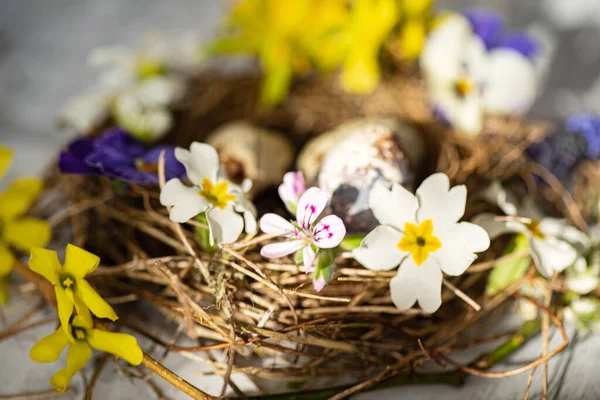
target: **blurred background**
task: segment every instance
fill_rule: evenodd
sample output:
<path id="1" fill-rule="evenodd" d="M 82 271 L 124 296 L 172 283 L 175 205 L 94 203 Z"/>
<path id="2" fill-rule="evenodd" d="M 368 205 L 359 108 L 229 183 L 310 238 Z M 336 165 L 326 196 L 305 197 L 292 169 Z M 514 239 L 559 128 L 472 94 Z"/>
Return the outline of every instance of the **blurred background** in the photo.
<path id="1" fill-rule="evenodd" d="M 191 31 L 208 40 L 218 27 L 230 2 L 207 0 L 0 0 L 0 142 L 16 149 L 16 160 L 5 181 L 22 174 L 39 174 L 69 138 L 57 132 L 56 117 L 68 98 L 81 91 L 94 79 L 95 73 L 85 64 L 89 51 L 96 47 L 118 44 L 137 46 L 147 32 L 158 32 L 169 38 Z M 545 86 L 531 113 L 532 118 L 556 119 L 577 111 L 600 113 L 600 0 L 438 0 L 438 9 L 460 9 L 474 6 L 491 7 L 503 14 L 511 27 L 539 31 L 554 44 L 554 56 L 548 71 Z M 573 345 L 550 363 L 551 398 L 570 399 L 596 398 L 600 385 L 597 376 L 597 362 L 600 358 L 600 336 L 575 339 Z M 27 355 L 32 343 L 45 331 L 34 331 L 18 338 L 0 342 L 3 363 L 0 367 L 0 400 L 5 394 L 45 389 L 52 368 L 44 370 L 30 361 Z M 367 393 L 356 398 L 433 398 L 459 399 L 469 398 L 510 399 L 522 397 L 528 378 L 524 375 L 501 381 L 493 381 L 470 378 L 465 388 L 457 389 L 439 386 L 387 390 L 379 394 Z M 151 395 L 147 388 L 121 378 L 115 388 L 110 384 L 112 369 L 106 369 L 99 385 L 98 398 L 117 399 L 144 398 Z M 510 360 L 511 364 L 537 358 L 539 344 L 531 343 Z M 189 380 L 203 388 L 212 383 L 194 378 L 195 366 L 187 370 Z M 539 378 L 537 373 L 532 393 L 539 393 Z M 175 360 L 178 365 L 184 365 L 186 360 Z M 79 394 L 64 398 L 82 398 Z"/>

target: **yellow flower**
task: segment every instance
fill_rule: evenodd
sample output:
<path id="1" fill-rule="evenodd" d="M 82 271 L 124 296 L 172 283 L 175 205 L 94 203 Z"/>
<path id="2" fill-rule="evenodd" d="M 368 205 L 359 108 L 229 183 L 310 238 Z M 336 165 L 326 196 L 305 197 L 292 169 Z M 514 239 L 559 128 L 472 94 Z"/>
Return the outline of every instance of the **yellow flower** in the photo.
<path id="1" fill-rule="evenodd" d="M 10 165 L 12 161 L 13 156 L 13 152 L 11 149 L 1 146 L 0 147 L 0 179 L 3 177 Z"/>
<path id="2" fill-rule="evenodd" d="M 89 360 L 92 354 L 92 348 L 113 354 L 125 360 L 133 365 L 138 365 L 142 362 L 144 355 L 137 342 L 136 338 L 128 334 L 116 333 L 95 329 L 89 313 L 85 313 L 74 317 L 67 327 L 70 333 L 68 337 L 64 330 L 59 328 L 53 333 L 37 342 L 30 351 L 30 356 L 33 361 L 41 363 L 55 362 L 60 356 L 65 347 L 69 345 L 66 363 L 66 367 L 55 373 L 50 382 L 55 389 L 61 392 L 65 391 L 71 379 Z M 76 338 L 72 342 L 70 338 Z"/>
<path id="3" fill-rule="evenodd" d="M 61 266 L 56 252 L 40 248 L 32 248 L 29 264 L 30 269 L 43 276 L 54 285 L 57 302 L 58 315 L 64 331 L 71 341 L 76 341 L 71 335 L 69 322 L 74 306 L 80 316 L 88 313 L 87 309 L 100 318 L 107 318 L 114 321 L 118 318 L 111 306 L 100 296 L 84 278 L 89 273 L 95 270 L 98 266 L 100 261 L 99 257 L 76 246 L 69 244 L 66 249 L 65 264 Z"/>
<path id="4" fill-rule="evenodd" d="M 228 203 L 235 200 L 236 196 L 228 193 L 228 183 L 225 181 L 220 182 L 215 185 L 211 181 L 211 180 L 205 177 L 202 181 L 202 190 L 198 193 L 214 206 L 222 210 L 226 207 Z"/>
<path id="5" fill-rule="evenodd" d="M 428 30 L 431 28 L 433 19 L 432 14 L 433 0 L 400 0 L 400 9 L 403 17 L 401 21 L 400 28 L 397 37 L 397 44 L 402 58 L 411 61 L 416 60 L 419 56 L 423 47 Z"/>
<path id="6" fill-rule="evenodd" d="M 398 20 L 398 8 L 395 0 L 353 0 L 351 14 L 346 33 L 346 53 L 342 62 L 341 84 L 346 91 L 358 93 L 367 93 L 373 91 L 380 79 L 379 58 L 380 49 Z"/>
<path id="7" fill-rule="evenodd" d="M 212 45 L 212 51 L 223 54 L 253 54 L 259 58 L 264 74 L 260 98 L 262 105 L 274 106 L 287 95 L 294 73 L 306 73 L 311 67 L 311 49 L 319 47 L 319 43 L 339 26 L 347 12 L 346 8 L 347 0 L 298 0 L 292 1 L 270 0 L 242 0 L 236 4 L 229 18 L 230 33 L 219 39 Z"/>
<path id="8" fill-rule="evenodd" d="M 42 188 L 42 181 L 36 178 L 25 178 L 17 180 L 4 192 L 0 194 L 0 278 L 6 277 L 11 271 L 14 261 L 14 256 L 9 246 L 22 251 L 29 251 L 32 247 L 45 246 L 49 242 L 51 235 L 51 230 L 47 222 L 35 218 L 23 216 L 37 197 Z"/>
<path id="9" fill-rule="evenodd" d="M 431 219 L 424 220 L 419 226 L 412 223 L 406 222 L 404 228 L 405 236 L 398 243 L 397 247 L 403 251 L 412 253 L 412 257 L 418 267 L 422 264 L 428 258 L 429 254 L 438 250 L 442 247 L 442 245 L 438 237 L 433 235 L 434 227 Z"/>

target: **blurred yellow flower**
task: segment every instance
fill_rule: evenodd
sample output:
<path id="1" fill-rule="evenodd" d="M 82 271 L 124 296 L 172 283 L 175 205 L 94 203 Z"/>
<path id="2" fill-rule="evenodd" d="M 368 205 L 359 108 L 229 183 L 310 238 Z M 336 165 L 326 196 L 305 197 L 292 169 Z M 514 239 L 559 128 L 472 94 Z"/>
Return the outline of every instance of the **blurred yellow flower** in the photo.
<path id="1" fill-rule="evenodd" d="M 36 178 L 22 178 L 12 183 L 6 191 L 0 194 L 0 280 L 4 280 L 11 272 L 15 259 L 10 247 L 23 251 L 28 251 L 33 247 L 44 246 L 48 244 L 51 236 L 51 229 L 47 222 L 39 219 L 23 216 L 42 190 L 42 181 Z M 5 303 L 8 298 L 6 291 L 7 285 L 4 281 L 0 286 L 0 302 Z"/>
<path id="2" fill-rule="evenodd" d="M 107 318 L 114 321 L 118 318 L 112 307 L 100 296 L 84 278 L 88 274 L 95 270 L 98 266 L 100 261 L 99 257 L 76 246 L 69 244 L 66 249 L 65 264 L 61 266 L 56 252 L 40 248 L 32 248 L 29 264 L 30 269 L 43 276 L 54 285 L 59 318 L 64 331 L 72 343 L 77 339 L 72 336 L 69 322 L 74 306 L 80 316 L 90 312 L 100 318 Z"/>
<path id="3" fill-rule="evenodd" d="M 396 44 L 402 58 L 406 60 L 412 61 L 416 60 L 419 56 L 423 47 L 427 33 L 432 28 L 433 15 L 432 11 L 434 0 L 399 0 L 399 6 L 402 17 L 396 39 Z"/>
<path id="4" fill-rule="evenodd" d="M 128 334 L 116 333 L 95 329 L 90 314 L 85 313 L 75 316 L 72 322 L 68 324 L 69 336 L 66 335 L 64 330 L 59 328 L 53 333 L 39 340 L 30 351 L 30 356 L 33 361 L 41 363 L 48 363 L 57 361 L 65 347 L 69 345 L 66 363 L 66 367 L 54 374 L 50 381 L 51 385 L 60 392 L 64 392 L 75 374 L 82 369 L 92 356 L 92 348 L 116 355 L 133 365 L 138 365 L 142 362 L 144 355 L 137 342 L 136 338 Z M 74 341 L 69 340 L 74 337 Z"/>
<path id="5" fill-rule="evenodd" d="M 337 32 L 341 27 L 348 13 L 347 8 L 348 0 L 298 0 L 291 2 L 276 0 L 242 0 L 236 4 L 229 18 L 230 33 L 219 39 L 212 45 L 212 51 L 224 54 L 253 54 L 259 58 L 264 75 L 261 91 L 261 104 L 268 106 L 274 106 L 287 95 L 294 74 L 302 74 L 308 72 L 312 65 L 312 51 L 320 46 L 327 37 Z"/>
<path id="6" fill-rule="evenodd" d="M 362 93 L 371 92 L 376 86 L 380 79 L 379 54 L 381 48 L 398 20 L 398 8 L 395 0 L 353 0 L 350 19 L 346 28 L 345 51 L 342 62 L 341 83 L 343 88 L 349 92 Z"/>
<path id="7" fill-rule="evenodd" d="M 13 152 L 11 149 L 1 146 L 0 147 L 0 179 L 3 177 L 10 165 L 12 161 L 13 156 Z"/>

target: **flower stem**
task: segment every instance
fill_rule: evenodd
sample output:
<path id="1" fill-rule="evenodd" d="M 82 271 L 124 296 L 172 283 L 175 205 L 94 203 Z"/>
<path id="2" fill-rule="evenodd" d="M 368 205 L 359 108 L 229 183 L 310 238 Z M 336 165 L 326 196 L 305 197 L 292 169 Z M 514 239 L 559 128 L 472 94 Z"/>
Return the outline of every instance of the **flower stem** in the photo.
<path id="1" fill-rule="evenodd" d="M 142 364 L 178 389 L 192 398 L 198 400 L 216 400 L 218 398 L 205 393 L 188 382 L 158 362 L 145 353 Z"/>

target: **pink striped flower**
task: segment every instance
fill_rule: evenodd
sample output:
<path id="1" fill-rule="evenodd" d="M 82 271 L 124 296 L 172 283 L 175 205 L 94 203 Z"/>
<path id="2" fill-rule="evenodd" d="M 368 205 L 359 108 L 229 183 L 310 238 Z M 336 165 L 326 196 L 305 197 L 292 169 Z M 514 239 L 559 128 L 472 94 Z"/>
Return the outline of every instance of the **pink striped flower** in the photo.
<path id="1" fill-rule="evenodd" d="M 302 172 L 298 171 L 296 172 L 289 172 L 284 175 L 283 182 L 279 187 L 278 190 L 279 195 L 290 213 L 295 214 L 300 197 L 306 190 L 306 184 Z"/>
<path id="2" fill-rule="evenodd" d="M 297 252 L 297 259 L 302 258 L 307 274 L 310 270 L 319 249 L 327 249 L 337 247 L 343 239 L 346 233 L 346 229 L 343 222 L 338 216 L 332 215 L 327 216 L 315 222 L 326 206 L 328 199 L 327 193 L 315 187 L 311 187 L 299 199 L 296 212 L 296 221 L 290 222 L 276 214 L 270 213 L 263 216 L 260 221 L 260 228 L 264 233 L 279 235 L 288 239 L 283 242 L 266 245 L 261 250 L 261 256 L 268 258 L 279 258 Z"/>

